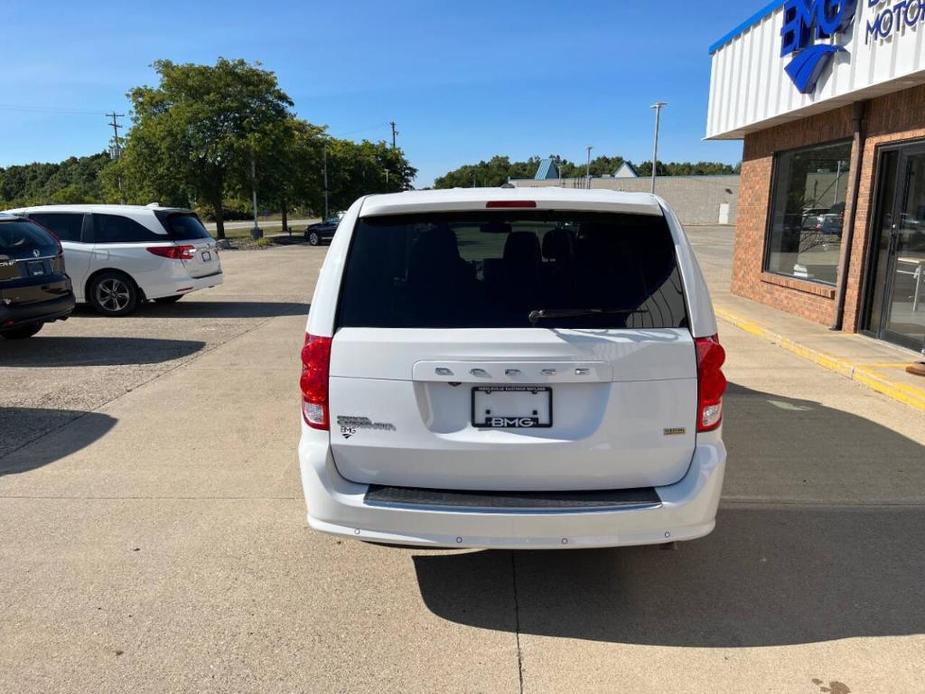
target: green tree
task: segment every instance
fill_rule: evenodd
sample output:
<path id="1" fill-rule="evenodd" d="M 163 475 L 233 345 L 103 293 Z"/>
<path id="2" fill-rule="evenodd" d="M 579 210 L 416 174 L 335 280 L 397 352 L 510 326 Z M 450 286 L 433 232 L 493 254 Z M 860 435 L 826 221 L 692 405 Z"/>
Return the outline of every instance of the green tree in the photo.
<path id="1" fill-rule="evenodd" d="M 489 160 L 461 166 L 436 179 L 434 188 L 443 188 L 483 186 L 498 186 L 511 179 L 534 178 L 540 161 L 539 157 L 531 157 L 525 161 L 513 162 L 506 156 L 496 155 Z M 663 176 L 738 174 L 741 167 L 715 162 L 666 162 L 658 161 L 658 175 Z M 633 164 L 621 156 L 600 155 L 590 161 L 590 174 L 595 177 L 613 175 L 625 162 Z M 549 156 L 561 169 L 560 176 L 565 179 L 585 177 L 588 171 L 588 162 L 573 162 L 554 154 Z M 640 176 L 651 176 L 652 166 L 650 160 L 634 166 Z"/>
<path id="2" fill-rule="evenodd" d="M 344 139 L 326 138 L 329 200 L 329 211 L 344 210 L 357 198 L 367 194 L 395 192 L 410 189 L 418 171 L 409 164 L 401 148 L 393 148 L 383 141 L 375 142 L 364 140 L 359 143 Z M 324 207 L 323 188 L 312 199 L 312 208 L 321 211 Z"/>
<path id="3" fill-rule="evenodd" d="M 0 204 L 4 208 L 54 203 L 111 202 L 101 183 L 100 175 L 111 163 L 107 152 L 83 157 L 71 157 L 60 163 L 36 163 L 0 168 Z"/>
<path id="4" fill-rule="evenodd" d="M 290 117 L 252 138 L 252 147 L 256 180 L 252 180 L 250 167 L 234 181 L 239 197 L 250 199 L 252 185 L 256 184 L 259 204 L 281 211 L 283 230 L 288 231 L 288 213 L 291 207 L 304 204 L 321 184 L 320 164 L 323 128 L 309 124 L 305 121 Z"/>
<path id="5" fill-rule="evenodd" d="M 524 178 L 533 178 L 540 163 L 540 157 L 532 157 L 525 161 L 513 162 L 506 156 L 496 155 L 487 161 L 464 165 L 436 179 L 434 183 L 434 188 L 475 187 L 496 187 L 506 183 L 509 179 Z"/>
<path id="6" fill-rule="evenodd" d="M 244 61 L 220 58 L 215 65 L 177 64 L 167 60 L 156 61 L 153 65 L 161 80 L 157 87 L 141 86 L 128 93 L 133 106 L 133 125 L 127 137 L 122 157 L 111 173 L 111 177 L 121 178 L 128 199 L 138 202 L 156 200 L 162 203 L 188 205 L 194 202 L 214 215 L 218 238 L 224 238 L 224 200 L 229 190 L 242 185 L 249 172 L 252 158 L 263 143 L 273 139 L 275 130 L 290 118 L 291 99 L 279 87 L 275 74 Z"/>
<path id="7" fill-rule="evenodd" d="M 533 156 L 524 161 L 512 161 L 506 156 L 497 155 L 486 161 L 464 165 L 436 179 L 435 188 L 442 188 L 483 186 L 492 187 L 499 186 L 511 179 L 534 178 L 541 161 L 541 157 Z M 625 161 L 619 156 L 610 157 L 602 155 L 592 160 L 590 168 L 592 176 L 612 175 Z M 586 176 L 587 164 L 574 163 L 557 155 L 549 155 L 561 169 L 561 178 L 573 178 Z"/>
<path id="8" fill-rule="evenodd" d="M 729 175 L 738 174 L 740 165 L 731 165 L 718 162 L 672 162 L 666 163 L 659 160 L 657 172 L 659 176 Z M 643 177 L 650 176 L 652 171 L 651 160 L 636 165 L 637 172 Z"/>

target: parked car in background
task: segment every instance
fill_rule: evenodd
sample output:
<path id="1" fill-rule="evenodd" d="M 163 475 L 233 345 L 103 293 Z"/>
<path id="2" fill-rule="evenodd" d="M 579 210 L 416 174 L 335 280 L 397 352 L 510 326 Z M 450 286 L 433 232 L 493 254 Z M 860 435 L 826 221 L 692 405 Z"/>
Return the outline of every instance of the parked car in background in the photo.
<path id="1" fill-rule="evenodd" d="M 189 210 L 163 207 L 153 204 L 148 206 L 116 205 L 53 205 L 15 209 L 8 212 L 26 217 L 48 228 L 60 239 L 76 300 L 89 303 L 98 313 L 108 316 L 128 315 L 146 300 L 164 303 L 174 302 L 190 292 L 222 284 L 223 275 L 216 243 L 195 214 Z"/>
<path id="2" fill-rule="evenodd" d="M 493 189 L 476 188 L 375 195 L 358 200 L 346 214 L 324 262 L 312 299 L 302 354 L 300 466 L 310 525 L 317 530 L 373 542 L 432 546 L 536 549 L 651 544 L 698 538 L 713 530 L 727 456 L 721 433 L 724 358 L 708 289 L 681 225 L 664 200 L 648 194 L 553 188 Z"/>
<path id="3" fill-rule="evenodd" d="M 817 228 L 822 234 L 833 236 L 841 236 L 843 227 L 843 213 L 827 213 L 822 216 L 819 224 Z"/>
<path id="4" fill-rule="evenodd" d="M 312 224 L 307 227 L 305 233 L 305 238 L 310 245 L 317 246 L 326 242 L 330 242 L 334 235 L 343 216 L 343 213 L 339 213 L 318 223 Z"/>
<path id="5" fill-rule="evenodd" d="M 823 221 L 823 217 L 829 212 L 829 208 L 810 208 L 803 211 L 801 219 L 801 228 L 804 230 L 818 230 Z"/>
<path id="6" fill-rule="evenodd" d="M 39 332 L 45 323 L 66 319 L 74 309 L 75 299 L 70 279 L 66 273 L 63 252 L 59 241 L 44 228 L 26 219 L 0 213 L 0 336 L 7 339 L 21 339 L 30 337 Z"/>

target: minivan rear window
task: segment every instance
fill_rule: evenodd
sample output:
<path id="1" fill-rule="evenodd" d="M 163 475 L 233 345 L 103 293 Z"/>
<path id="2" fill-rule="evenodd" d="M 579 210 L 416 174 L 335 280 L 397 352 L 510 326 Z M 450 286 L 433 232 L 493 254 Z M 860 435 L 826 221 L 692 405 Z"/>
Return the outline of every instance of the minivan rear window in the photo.
<path id="1" fill-rule="evenodd" d="M 337 327 L 420 328 L 510 328 L 521 327 L 611 329 L 632 328 L 680 328 L 688 326 L 683 289 L 671 233 L 663 216 L 631 214 L 553 211 L 483 212 L 370 217 L 359 219 L 352 238 L 344 274 L 337 317 Z"/>
<path id="2" fill-rule="evenodd" d="M 170 237 L 175 240 L 185 240 L 210 239 L 211 236 L 199 219 L 194 213 L 179 213 L 175 212 L 171 213 L 157 212 L 156 215 L 167 230 Z"/>
<path id="3" fill-rule="evenodd" d="M 16 257 L 24 257 L 25 252 L 34 255 L 34 251 L 39 251 L 39 255 L 57 255 L 57 245 L 54 238 L 46 231 L 36 224 L 29 221 L 8 221 L 0 222 L 0 254 Z"/>

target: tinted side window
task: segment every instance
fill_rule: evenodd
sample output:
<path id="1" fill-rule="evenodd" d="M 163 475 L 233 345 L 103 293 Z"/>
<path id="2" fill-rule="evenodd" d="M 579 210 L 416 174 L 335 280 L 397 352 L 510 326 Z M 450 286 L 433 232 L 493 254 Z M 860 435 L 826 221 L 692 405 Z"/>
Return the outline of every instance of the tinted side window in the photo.
<path id="1" fill-rule="evenodd" d="M 32 213 L 29 217 L 52 231 L 60 240 L 64 241 L 81 242 L 81 231 L 84 217 L 83 213 Z"/>
<path id="2" fill-rule="evenodd" d="M 522 327 L 604 329 L 686 328 L 687 311 L 671 233 L 663 216 L 648 215 L 550 211 L 546 212 L 437 213 L 360 219 L 355 227 L 344 275 L 337 320 L 338 327 L 427 328 L 509 328 Z M 536 312 L 550 313 L 538 321 Z"/>
<path id="3" fill-rule="evenodd" d="M 99 243 L 116 243 L 166 241 L 166 236 L 156 234 L 140 224 L 129 218 L 117 215 L 101 214 L 93 214 L 94 228 L 94 242 Z"/>

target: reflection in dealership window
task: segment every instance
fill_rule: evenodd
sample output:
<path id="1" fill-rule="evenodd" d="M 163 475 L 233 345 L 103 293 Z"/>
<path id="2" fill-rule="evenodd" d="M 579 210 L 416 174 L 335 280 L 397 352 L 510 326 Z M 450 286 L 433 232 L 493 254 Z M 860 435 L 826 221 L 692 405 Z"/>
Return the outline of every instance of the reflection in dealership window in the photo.
<path id="1" fill-rule="evenodd" d="M 766 271 L 829 284 L 835 284 L 849 178 L 850 142 L 842 142 L 787 152 L 777 155 L 772 196 L 772 204 L 766 262 Z"/>

